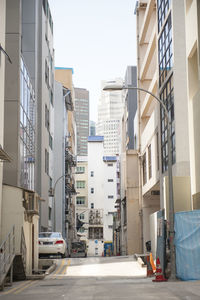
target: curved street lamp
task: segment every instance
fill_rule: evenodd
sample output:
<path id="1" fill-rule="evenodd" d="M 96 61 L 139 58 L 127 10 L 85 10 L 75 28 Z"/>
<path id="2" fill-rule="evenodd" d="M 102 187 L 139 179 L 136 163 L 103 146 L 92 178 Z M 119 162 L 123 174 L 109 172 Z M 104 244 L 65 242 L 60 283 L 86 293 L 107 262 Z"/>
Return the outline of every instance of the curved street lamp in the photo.
<path id="1" fill-rule="evenodd" d="M 122 84 L 110 83 L 103 88 L 104 91 L 114 91 L 125 90 L 129 90 L 129 89 L 142 91 L 146 93 L 151 95 L 153 97 L 159 102 L 162 107 L 164 111 L 167 124 L 167 133 L 168 155 L 168 182 L 169 204 L 169 225 L 170 249 L 171 263 L 170 267 L 171 271 L 170 279 L 175 281 L 176 277 L 175 255 L 174 236 L 174 206 L 173 187 L 172 166 L 171 140 L 170 135 L 170 124 L 167 107 L 166 106 L 158 97 L 149 91 L 145 89 L 138 87 L 130 86 L 126 86 Z"/>
<path id="2" fill-rule="evenodd" d="M 61 175 L 60 178 L 59 176 L 55 183 L 52 189 L 51 187 L 49 191 L 49 196 L 52 197 L 53 197 L 53 201 L 54 213 L 54 232 L 56 229 L 56 215 L 55 210 L 56 212 L 55 199 L 55 189 L 58 182 L 64 177 L 68 177 L 70 175 L 68 174 L 63 174 L 65 175 Z M 77 173 L 73 173 L 71 174 L 75 174 Z"/>

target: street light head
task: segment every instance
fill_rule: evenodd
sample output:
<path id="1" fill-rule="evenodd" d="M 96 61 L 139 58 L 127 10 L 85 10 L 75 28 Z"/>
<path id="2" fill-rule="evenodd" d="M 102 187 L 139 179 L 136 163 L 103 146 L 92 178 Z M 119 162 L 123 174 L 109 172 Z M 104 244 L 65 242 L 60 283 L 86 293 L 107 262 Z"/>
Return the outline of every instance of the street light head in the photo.
<path id="1" fill-rule="evenodd" d="M 103 90 L 106 91 L 119 91 L 124 89 L 124 85 L 119 83 L 114 82 L 116 83 L 111 82 L 104 86 Z"/>

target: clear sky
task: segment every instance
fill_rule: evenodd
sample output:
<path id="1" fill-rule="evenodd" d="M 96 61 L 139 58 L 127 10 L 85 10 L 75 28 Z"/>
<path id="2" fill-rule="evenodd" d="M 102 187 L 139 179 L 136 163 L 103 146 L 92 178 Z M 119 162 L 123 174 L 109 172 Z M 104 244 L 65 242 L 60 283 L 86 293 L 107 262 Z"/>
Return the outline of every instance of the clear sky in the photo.
<path id="1" fill-rule="evenodd" d="M 49 0 L 50 7 L 54 24 L 54 33 L 55 67 L 71 67 L 74 69 L 73 82 L 75 87 L 86 88 L 90 93 L 90 119 L 96 121 L 97 119 L 97 105 L 100 94 L 100 84 L 101 80 L 107 80 L 119 77 L 124 78 L 127 65 L 136 65 L 136 18 L 134 14 L 135 4 L 136 0 Z"/>

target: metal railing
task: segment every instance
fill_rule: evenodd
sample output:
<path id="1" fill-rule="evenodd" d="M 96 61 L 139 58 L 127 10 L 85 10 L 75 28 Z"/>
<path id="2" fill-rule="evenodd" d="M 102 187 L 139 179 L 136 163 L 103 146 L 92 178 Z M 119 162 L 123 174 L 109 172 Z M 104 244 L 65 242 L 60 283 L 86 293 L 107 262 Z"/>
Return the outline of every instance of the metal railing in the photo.
<path id="1" fill-rule="evenodd" d="M 26 259 L 27 251 L 25 237 L 23 228 L 22 226 L 21 235 L 21 239 L 20 252 L 22 257 L 23 267 L 24 265 L 24 270 L 26 273 Z"/>
<path id="2" fill-rule="evenodd" d="M 10 232 L 5 240 L 0 246 L 0 286 L 2 286 L 6 277 L 6 276 L 10 269 L 12 265 L 14 259 L 15 253 L 15 227 L 13 226 Z"/>

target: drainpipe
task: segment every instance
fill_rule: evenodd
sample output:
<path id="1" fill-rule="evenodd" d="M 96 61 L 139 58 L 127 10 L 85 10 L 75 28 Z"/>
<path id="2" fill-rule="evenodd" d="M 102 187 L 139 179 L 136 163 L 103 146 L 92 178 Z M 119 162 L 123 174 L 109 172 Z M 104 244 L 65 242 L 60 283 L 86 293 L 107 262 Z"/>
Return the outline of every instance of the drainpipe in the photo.
<path id="1" fill-rule="evenodd" d="M 141 146 L 141 117 L 140 119 L 141 113 L 141 107 L 140 92 L 138 89 L 137 94 L 138 122 L 138 160 L 139 180 L 139 211 L 140 223 L 140 227 L 141 232 L 140 234 L 141 236 L 140 247 L 143 254 L 143 206 L 142 187 L 142 165 Z M 136 23 L 137 29 L 136 27 L 137 33 L 137 86 L 140 87 L 140 78 L 139 74 L 140 68 L 140 61 L 139 42 L 139 14 L 138 1 L 136 4 L 135 14 L 137 15 L 136 20 L 137 18 L 137 25 Z"/>

